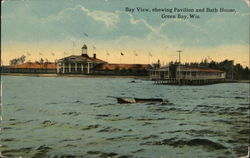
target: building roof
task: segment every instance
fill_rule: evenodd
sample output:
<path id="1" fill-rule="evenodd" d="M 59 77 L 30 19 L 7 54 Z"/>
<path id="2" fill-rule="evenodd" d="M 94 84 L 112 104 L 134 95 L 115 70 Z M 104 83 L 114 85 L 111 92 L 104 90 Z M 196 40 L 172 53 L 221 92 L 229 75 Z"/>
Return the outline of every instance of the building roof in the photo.
<path id="1" fill-rule="evenodd" d="M 77 63 L 88 62 L 100 64 L 103 63 L 108 63 L 100 59 L 92 57 L 90 57 L 87 55 L 72 55 L 67 57 L 66 57 L 59 60 L 59 62 L 68 62 Z"/>
<path id="2" fill-rule="evenodd" d="M 24 69 L 30 69 L 28 68 L 33 69 L 56 69 L 57 65 L 56 63 L 43 63 L 43 64 L 41 63 L 27 62 L 19 65 L 9 66 L 7 67 L 9 68 Z"/>
<path id="3" fill-rule="evenodd" d="M 151 71 L 168 71 L 169 69 L 168 65 L 167 67 L 165 66 L 160 68 L 154 69 Z"/>
<path id="4" fill-rule="evenodd" d="M 182 67 L 181 70 L 184 71 L 189 71 L 204 72 L 225 72 L 223 71 L 214 69 L 206 68 L 198 68 L 186 67 Z"/>
<path id="5" fill-rule="evenodd" d="M 196 68 L 192 67 L 184 66 L 181 65 L 181 71 L 185 71 L 198 72 L 225 72 L 220 70 L 215 69 L 205 68 Z M 164 66 L 166 67 L 162 67 L 158 69 L 152 71 L 167 71 L 169 70 L 169 66 Z M 178 67 L 177 70 L 178 72 Z M 177 64 L 176 66 L 178 66 Z"/>
<path id="6" fill-rule="evenodd" d="M 82 49 L 87 49 L 87 45 L 85 43 L 82 47 Z"/>
<path id="7" fill-rule="evenodd" d="M 130 69 L 149 69 L 153 67 L 149 64 L 110 64 L 106 63 L 108 64 L 103 64 L 102 67 L 103 70 L 114 70 L 118 68 L 119 69 L 127 70 Z"/>

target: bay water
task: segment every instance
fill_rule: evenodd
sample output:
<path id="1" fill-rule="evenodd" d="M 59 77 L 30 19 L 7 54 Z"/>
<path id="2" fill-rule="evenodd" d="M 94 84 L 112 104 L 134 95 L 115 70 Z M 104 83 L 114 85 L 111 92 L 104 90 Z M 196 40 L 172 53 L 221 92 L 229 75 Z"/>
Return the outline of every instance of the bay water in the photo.
<path id="1" fill-rule="evenodd" d="M 185 157 L 189 158 L 226 157 L 237 157 L 247 155 L 247 150 L 249 139 L 249 83 L 225 83 L 201 86 L 190 86 L 156 85 L 151 81 L 129 78 L 105 78 L 49 77 L 7 76 L 2 76 L 3 91 L 1 112 L 3 120 L 1 125 L 2 129 L 0 134 L 1 142 L 0 150 L 2 155 L 8 157 L 77 157 L 96 158 L 101 157 L 124 158 L 128 157 L 139 158 L 180 158 Z M 149 103 L 119 104 L 114 97 L 161 98 L 166 99 L 173 104 L 163 105 L 159 103 Z"/>

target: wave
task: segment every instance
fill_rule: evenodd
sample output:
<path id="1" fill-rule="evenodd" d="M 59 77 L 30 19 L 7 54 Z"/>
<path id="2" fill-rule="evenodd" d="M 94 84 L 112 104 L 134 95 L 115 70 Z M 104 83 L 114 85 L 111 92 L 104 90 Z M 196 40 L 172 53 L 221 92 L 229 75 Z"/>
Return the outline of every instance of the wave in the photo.
<path id="1" fill-rule="evenodd" d="M 19 155 L 18 158 L 20 155 L 20 153 L 28 153 L 34 148 L 30 147 L 22 147 L 24 148 L 14 149 L 10 149 L 1 151 L 1 153 L 3 156 L 10 157 L 16 157 L 16 155 Z"/>
<path id="2" fill-rule="evenodd" d="M 40 147 L 36 148 L 36 151 L 39 151 L 37 152 L 33 155 L 34 158 L 37 157 L 47 157 L 47 153 L 52 150 L 52 148 L 48 146 L 44 145 L 41 145 L 43 146 L 38 146 Z"/>
<path id="3" fill-rule="evenodd" d="M 140 138 L 136 135 L 125 135 L 121 136 L 108 138 L 105 140 L 119 141 L 124 141 L 127 140 L 125 141 L 130 140 L 137 140 Z"/>
<path id="4" fill-rule="evenodd" d="M 92 155 L 98 155 L 98 157 L 103 158 L 113 157 L 119 155 L 119 154 L 114 152 L 106 153 L 108 152 L 94 151 L 88 151 L 87 154 Z"/>
<path id="5" fill-rule="evenodd" d="M 97 132 L 110 132 L 108 133 L 113 132 L 117 132 L 122 131 L 122 129 L 109 127 L 106 127 L 102 129 Z"/>
<path id="6" fill-rule="evenodd" d="M 60 103 L 54 102 L 49 102 L 51 103 L 46 103 L 46 105 L 53 105 L 58 104 Z"/>
<path id="7" fill-rule="evenodd" d="M 182 147 L 186 145 L 189 146 L 202 146 L 209 149 L 215 150 L 224 149 L 228 149 L 224 145 L 217 143 L 207 139 L 203 139 L 197 138 L 189 140 L 173 138 L 169 138 L 171 139 L 166 139 L 159 141 L 152 141 L 139 144 L 142 145 L 167 145 L 177 147 Z"/>
<path id="8" fill-rule="evenodd" d="M 65 112 L 61 114 L 64 115 L 70 115 L 77 116 L 81 114 L 80 112 Z"/>
<path id="9" fill-rule="evenodd" d="M 43 127 L 53 126 L 54 125 L 58 123 L 48 120 L 46 120 L 41 123 Z"/>
<path id="10" fill-rule="evenodd" d="M 81 129 L 82 130 L 89 130 L 99 128 L 101 126 L 98 124 L 94 124 L 96 125 L 90 125 Z"/>

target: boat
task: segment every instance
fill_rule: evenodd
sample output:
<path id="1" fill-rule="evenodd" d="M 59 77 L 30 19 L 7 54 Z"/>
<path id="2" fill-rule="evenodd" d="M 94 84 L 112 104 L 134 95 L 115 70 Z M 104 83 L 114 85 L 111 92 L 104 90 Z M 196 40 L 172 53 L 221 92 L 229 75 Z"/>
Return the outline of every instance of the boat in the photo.
<path id="1" fill-rule="evenodd" d="M 136 103 L 135 99 L 133 98 L 121 98 L 117 97 L 116 100 L 117 98 L 117 102 L 122 104 L 123 103 Z"/>
<path id="2" fill-rule="evenodd" d="M 131 103 L 129 104 L 134 103 L 157 103 L 166 104 L 170 104 L 168 100 L 165 100 L 161 98 L 128 98 L 116 97 L 118 103 L 122 104 L 125 103 Z"/>

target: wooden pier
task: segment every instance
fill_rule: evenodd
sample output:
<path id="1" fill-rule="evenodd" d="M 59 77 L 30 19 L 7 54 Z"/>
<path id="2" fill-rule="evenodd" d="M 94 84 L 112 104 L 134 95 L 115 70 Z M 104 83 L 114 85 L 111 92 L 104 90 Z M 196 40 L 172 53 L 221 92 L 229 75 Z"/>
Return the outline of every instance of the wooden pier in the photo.
<path id="1" fill-rule="evenodd" d="M 176 79 L 155 79 L 157 80 L 153 80 L 155 84 L 159 84 L 174 85 L 201 85 L 212 84 L 224 82 L 224 80 L 216 79 L 203 79 L 197 80 L 181 79 L 182 80 Z"/>

